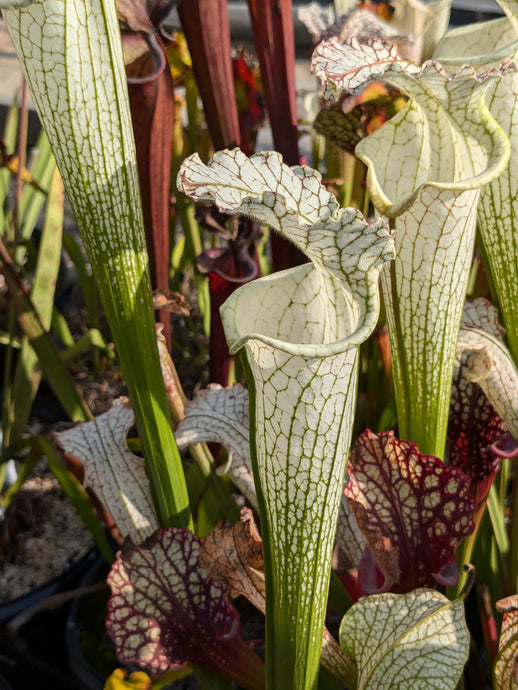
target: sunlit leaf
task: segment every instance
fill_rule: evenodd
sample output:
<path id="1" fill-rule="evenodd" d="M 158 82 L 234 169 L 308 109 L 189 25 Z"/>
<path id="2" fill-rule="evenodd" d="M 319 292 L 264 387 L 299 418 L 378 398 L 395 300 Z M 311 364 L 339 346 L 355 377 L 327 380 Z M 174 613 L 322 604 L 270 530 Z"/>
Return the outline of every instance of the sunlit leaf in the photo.
<path id="1" fill-rule="evenodd" d="M 334 292 L 337 288 L 333 277 L 348 282 L 363 302 L 368 296 L 367 303 L 360 308 L 361 318 L 371 315 L 370 308 L 378 303 L 377 289 L 373 291 L 370 278 L 384 263 L 393 257 L 393 241 L 384 219 L 369 225 L 357 209 L 340 209 L 334 195 L 324 188 L 319 172 L 304 166 L 287 167 L 278 153 L 271 152 L 256 154 L 249 158 L 237 149 L 217 152 L 206 167 L 196 154 L 184 161 L 177 180 L 178 188 L 196 200 L 211 200 L 224 212 L 251 216 L 275 229 L 299 247 L 318 268 L 320 279 L 326 283 L 331 278 L 328 288 Z M 303 341 L 313 336 L 308 332 L 306 323 L 293 323 L 291 315 L 287 314 L 282 328 L 294 343 L 299 339 L 301 344 L 296 348 L 297 354 L 322 355 L 322 346 L 304 346 Z M 374 319 L 369 318 L 355 334 L 354 340 L 360 342 L 366 333 L 374 327 Z M 326 343 L 325 353 L 341 350 L 343 342 Z M 268 331 L 268 323 L 256 322 L 254 331 Z M 249 286 L 255 293 L 266 282 L 256 281 Z M 358 313 L 357 308 L 344 305 L 345 313 Z M 235 353 L 244 342 L 236 341 L 230 350 Z M 279 345 L 281 341 L 279 337 L 267 341 Z M 329 324 L 334 331 L 342 326 Z"/>
<path id="2" fill-rule="evenodd" d="M 421 588 L 406 594 L 378 594 L 361 599 L 345 614 L 340 627 L 340 643 L 346 654 L 356 661 L 359 671 L 358 690 L 371 690 L 375 688 L 387 688 L 398 690 L 453 690 L 456 686 L 468 656 L 469 646 L 469 634 L 464 618 L 464 602 L 462 597 L 451 602 L 443 595 L 433 590 Z"/>
<path id="3" fill-rule="evenodd" d="M 368 430 L 359 437 L 357 446 L 351 453 L 348 468 L 349 479 L 344 490 L 367 543 L 359 568 L 359 582 L 366 593 L 383 592 L 407 592 L 419 586 L 432 586 L 437 582 L 450 585 L 457 581 L 458 571 L 455 561 L 455 550 L 458 542 L 474 530 L 473 517 L 475 503 L 469 491 L 469 479 L 458 469 L 446 467 L 438 458 L 421 454 L 414 443 L 396 439 L 392 431 L 375 435 Z"/>
<path id="4" fill-rule="evenodd" d="M 447 69 L 456 70 L 466 63 L 475 65 L 479 69 L 486 69 L 491 65 L 497 65 L 506 58 L 514 58 L 506 75 L 491 86 L 486 96 L 487 107 L 509 139 L 512 153 L 507 167 L 502 174 L 482 190 L 478 211 L 480 243 L 484 258 L 497 298 L 507 336 L 507 342 L 514 359 L 518 361 L 518 321 L 516 307 L 518 296 L 518 205 L 515 191 L 517 171 L 516 164 L 518 147 L 517 104 L 518 74 L 516 70 L 516 58 L 518 54 L 518 7 L 515 1 L 499 0 L 507 16 L 486 22 L 473 24 L 453 30 L 447 34 L 437 47 L 434 56 L 445 64 Z"/>
<path id="5" fill-rule="evenodd" d="M 172 433 L 157 352 L 149 270 L 136 159 L 118 20 L 114 0 L 34 0 L 24 9 L 2 10 L 2 17 L 21 61 L 33 101 L 54 153 L 95 278 L 95 283 L 102 301 L 132 402 L 150 480 L 161 524 L 191 524 L 188 496 L 179 453 Z M 4 1 L 2 7 L 15 7 L 21 4 Z"/>
<path id="6" fill-rule="evenodd" d="M 450 15 L 451 0 L 435 0 L 424 2 L 417 0 L 399 0 L 395 5 L 395 12 L 390 23 L 404 35 L 410 35 L 414 37 L 415 45 L 414 52 L 409 54 L 405 52 L 404 57 L 408 57 L 417 62 L 421 62 L 430 57 L 435 46 L 444 33 L 448 26 Z"/>
<path id="7" fill-rule="evenodd" d="M 486 69 L 492 65 L 497 66 L 501 61 L 514 55 L 518 48 L 518 40 L 514 28 L 506 17 L 499 17 L 487 21 L 474 23 L 456 27 L 448 31 L 437 44 L 432 57 L 442 64 L 450 71 L 455 71 L 464 65 L 469 64 L 479 69 Z"/>
<path id="8" fill-rule="evenodd" d="M 84 484 L 93 490 L 104 506 L 110 513 L 122 534 L 130 537 L 137 542 L 142 541 L 158 528 L 158 524 L 153 504 L 150 485 L 146 474 L 144 460 L 129 451 L 126 440 L 129 429 L 134 423 L 134 415 L 126 399 L 122 398 L 116 401 L 111 409 L 89 422 L 78 425 L 68 430 L 55 435 L 57 441 L 65 453 L 78 458 L 84 466 L 85 473 Z"/>

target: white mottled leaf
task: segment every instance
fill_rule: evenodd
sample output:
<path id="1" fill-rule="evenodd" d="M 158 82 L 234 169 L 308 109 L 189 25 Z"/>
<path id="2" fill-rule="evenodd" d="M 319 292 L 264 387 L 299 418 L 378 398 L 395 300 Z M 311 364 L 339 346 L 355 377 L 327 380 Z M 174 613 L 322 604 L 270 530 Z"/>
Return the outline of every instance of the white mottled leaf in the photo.
<path id="1" fill-rule="evenodd" d="M 2 16 L 22 65 L 30 92 L 57 163 L 95 278 L 130 395 L 158 511 L 164 524 L 173 520 L 185 525 L 190 523 L 189 501 L 181 462 L 169 421 L 157 350 L 149 268 L 135 147 L 117 11 L 115 0 L 36 0 L 21 8 L 2 10 Z M 4 0 L 3 7 L 14 5 Z"/>
<path id="2" fill-rule="evenodd" d="M 503 619 L 499 642 L 499 651 L 495 661 L 494 672 L 495 690 L 515 690 L 518 686 L 518 595 L 514 595 L 501 600 L 496 603 L 496 607 L 499 612 L 503 614 Z"/>
<path id="3" fill-rule="evenodd" d="M 511 351 L 515 360 L 518 361 L 518 318 L 516 308 L 518 296 L 518 202 L 515 187 L 518 174 L 518 108 L 516 96 L 518 88 L 518 74 L 510 68 L 503 79 L 494 83 L 487 93 L 487 104 L 492 115 L 509 138 L 511 149 L 511 154 L 508 165 L 502 174 L 482 190 L 478 210 L 481 240 L 497 295 Z M 461 65 L 467 63 L 486 68 L 497 63 L 505 58 L 514 57 L 518 54 L 518 3 L 507 1 L 501 3 L 508 17 L 467 26 L 450 31 L 437 47 L 434 56 L 450 69 L 457 69 Z"/>
<path id="4" fill-rule="evenodd" d="M 363 598 L 351 607 L 342 620 L 340 628 L 340 643 L 345 653 L 356 661 L 359 671 L 358 690 L 390 689 L 395 690 L 454 690 L 468 657 L 469 647 L 469 634 L 464 617 L 464 597 L 451 601 L 435 590 L 420 588 L 406 594 L 378 594 Z"/>
<path id="5" fill-rule="evenodd" d="M 19 8 L 26 7 L 34 2 L 36 0 L 0 0 L 0 9 L 4 10 L 15 9 Z"/>
<path id="6" fill-rule="evenodd" d="M 66 431 L 56 434 L 56 440 L 65 452 L 79 459 L 83 465 L 85 472 L 84 485 L 92 489 L 113 518 L 123 536 L 128 536 L 136 543 L 140 543 L 159 527 L 152 501 L 150 485 L 145 470 L 144 460 L 129 451 L 126 440 L 128 431 L 134 423 L 134 416 L 127 399 L 121 398 L 116 401 L 111 409 L 91 421 L 80 424 Z"/>
<path id="7" fill-rule="evenodd" d="M 378 211 L 390 217 L 398 216 L 411 206 L 424 186 L 460 191 L 478 188 L 496 178 L 504 170 L 509 157 L 509 143 L 496 122 L 488 115 L 484 100 L 489 87 L 506 72 L 495 72 L 482 79 L 470 67 L 451 78 L 437 62 L 428 61 L 421 67 L 399 57 L 396 47 L 376 39 L 361 45 L 353 39 L 342 44 L 332 39 L 319 45 L 313 54 L 312 70 L 322 81 L 324 96 L 337 100 L 342 93 L 360 93 L 370 82 L 382 79 L 407 94 L 411 100 L 401 112 L 362 142 L 357 149 L 357 156 L 367 164 L 369 192 Z M 451 150 L 451 156 L 439 155 L 445 150 Z"/>
<path id="8" fill-rule="evenodd" d="M 516 192 L 516 182 L 518 178 L 518 102 L 516 96 L 518 89 L 518 74 L 510 74 L 495 85 L 488 97 L 488 105 L 492 114 L 509 138 L 511 147 L 511 154 L 507 168 L 501 176 L 482 190 L 478 211 L 481 240 L 487 257 L 506 331 L 509 345 L 514 360 L 518 362 L 518 317 L 516 306 L 518 299 L 518 199 Z"/>
<path id="9" fill-rule="evenodd" d="M 176 430 L 175 435 L 178 447 L 182 450 L 195 443 L 221 443 L 229 452 L 229 461 L 217 470 L 218 474 L 228 473 L 230 478 L 253 506 L 257 508 L 257 499 L 254 485 L 249 437 L 249 398 L 247 389 L 238 384 L 230 388 L 224 388 L 218 384 L 210 384 L 207 388 L 199 392 L 194 400 L 187 403 L 185 409 L 185 418 L 181 420 Z"/>

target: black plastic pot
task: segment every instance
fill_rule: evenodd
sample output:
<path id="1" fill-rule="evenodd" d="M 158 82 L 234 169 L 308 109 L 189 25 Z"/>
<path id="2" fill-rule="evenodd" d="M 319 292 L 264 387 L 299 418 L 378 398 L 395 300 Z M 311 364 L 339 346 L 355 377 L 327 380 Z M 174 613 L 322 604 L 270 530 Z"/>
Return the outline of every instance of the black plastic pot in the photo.
<path id="1" fill-rule="evenodd" d="M 59 575 L 27 593 L 0 605 L 0 623 L 6 623 L 23 611 L 37 604 L 52 595 L 72 588 L 76 586 L 80 578 L 98 558 L 98 550 L 93 546 L 86 554 L 72 564 Z"/>
<path id="2" fill-rule="evenodd" d="M 106 606 L 109 594 L 108 589 L 78 597 L 73 600 L 68 613 L 65 629 L 65 644 L 69 668 L 78 683 L 75 687 L 87 690 L 103 690 L 105 679 L 118 664 L 111 644 L 104 629 L 104 621 L 107 611 Z M 105 580 L 108 570 L 107 562 L 102 556 L 98 556 L 81 578 L 79 586 L 85 587 Z"/>
<path id="3" fill-rule="evenodd" d="M 81 576 L 98 558 L 98 551 L 93 547 L 83 556 L 66 569 L 63 573 L 37 588 L 0 606 L 0 690 L 26 690 L 31 687 L 40 690 L 71 690 L 76 688 L 73 676 L 69 673 L 65 643 L 65 625 L 69 602 L 63 602 L 57 608 L 50 610 L 43 609 L 30 617 L 26 622 L 17 620 L 17 616 L 29 612 L 30 608 L 39 604 L 53 595 L 76 588 Z"/>

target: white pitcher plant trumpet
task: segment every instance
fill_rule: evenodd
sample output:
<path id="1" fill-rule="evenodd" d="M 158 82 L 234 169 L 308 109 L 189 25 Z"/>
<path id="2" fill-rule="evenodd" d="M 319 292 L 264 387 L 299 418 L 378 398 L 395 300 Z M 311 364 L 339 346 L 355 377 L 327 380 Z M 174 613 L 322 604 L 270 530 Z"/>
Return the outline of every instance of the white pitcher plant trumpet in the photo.
<path id="1" fill-rule="evenodd" d="M 191 524 L 187 491 L 180 458 L 171 430 L 166 397 L 157 352 L 150 278 L 137 171 L 137 163 L 115 1 L 91 0 L 1 0 L 0 9 L 22 64 L 31 94 L 50 142 L 90 260 L 128 386 L 145 455 L 154 498 L 162 525 Z"/>
<path id="2" fill-rule="evenodd" d="M 206 167 L 196 155 L 183 162 L 177 186 L 193 198 L 214 201 L 222 211 L 251 216 L 273 227 L 303 250 L 313 262 L 253 282 L 237 290 L 222 307 L 223 322 L 231 354 L 245 347 L 245 362 L 251 402 L 251 447 L 264 544 L 267 603 L 267 649 L 271 687 L 316 687 L 332 551 L 352 430 L 357 384 L 358 346 L 370 335 L 379 315 L 378 274 L 382 265 L 393 257 L 393 239 L 384 219 L 370 224 L 354 209 L 339 209 L 335 197 L 324 189 L 319 173 L 304 167 L 288 168 L 277 153 L 257 154 L 249 159 L 237 150 L 216 153 Z"/>
<path id="3" fill-rule="evenodd" d="M 456 344 L 474 246 L 477 204 L 481 188 L 503 173 L 509 158 L 509 141 L 489 112 L 485 102 L 486 93 L 501 76 L 500 71 L 478 79 L 473 70 L 465 69 L 454 78 L 448 76 L 438 63 L 428 62 L 422 68 L 399 58 L 395 47 L 377 40 L 361 46 L 354 39 L 342 45 L 332 40 L 319 45 L 313 56 L 313 71 L 322 79 L 324 94 L 336 99 L 342 91 L 357 92 L 376 79 L 383 79 L 408 95 L 410 99 L 404 109 L 382 127 L 358 144 L 355 154 L 368 166 L 367 186 L 372 202 L 379 213 L 396 220 L 396 260 L 381 273 L 390 336 L 400 436 L 415 441 L 422 452 L 444 457 L 452 374 Z"/>
<path id="4" fill-rule="evenodd" d="M 516 193 L 518 140 L 518 102 L 516 96 L 518 88 L 518 74 L 512 69 L 503 78 L 494 82 L 489 88 L 486 98 L 489 110 L 509 139 L 511 150 L 509 162 L 503 173 L 482 189 L 478 210 L 478 218 L 480 229 L 480 246 L 493 282 L 504 324 L 510 349 L 515 360 L 518 361 L 518 319 L 516 307 L 518 299 L 518 201 Z M 462 64 L 471 63 L 479 69 L 484 69 L 505 59 L 515 58 L 518 52 L 518 3 L 499 1 L 508 16 L 481 24 L 474 24 L 448 32 L 437 46 L 433 56 L 453 72 Z"/>

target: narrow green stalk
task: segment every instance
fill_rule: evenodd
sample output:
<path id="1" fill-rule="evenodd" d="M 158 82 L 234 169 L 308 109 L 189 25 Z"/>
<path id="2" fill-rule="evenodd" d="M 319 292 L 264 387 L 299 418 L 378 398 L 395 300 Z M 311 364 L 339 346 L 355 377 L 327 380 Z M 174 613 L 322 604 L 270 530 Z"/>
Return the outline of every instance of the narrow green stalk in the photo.
<path id="1" fill-rule="evenodd" d="M 48 196 L 48 200 L 44 225 L 38 252 L 36 267 L 30 295 L 30 299 L 45 331 L 49 331 L 51 323 L 55 292 L 61 259 L 62 235 L 64 208 L 64 193 L 62 181 L 54 164 L 54 173 Z M 11 428 L 10 427 L 11 442 L 20 435 L 29 418 L 31 407 L 41 381 L 42 371 L 36 353 L 29 343 L 27 335 L 23 340 L 16 366 L 13 384 L 10 414 Z"/>
<path id="2" fill-rule="evenodd" d="M 218 500 L 227 520 L 234 522 L 239 520 L 240 512 L 238 507 L 228 494 L 220 477 L 215 472 L 216 467 L 211 453 L 206 443 L 196 443 L 188 446 L 189 453 L 214 493 Z M 184 412 L 186 397 L 174 363 L 166 345 L 165 339 L 162 333 L 158 331 L 157 338 L 163 378 L 166 384 L 167 395 L 172 422 L 175 428 L 185 416 Z"/>
<path id="3" fill-rule="evenodd" d="M 194 204 L 184 194 L 178 193 L 176 207 L 181 223 L 185 238 L 186 256 L 189 256 L 193 267 L 196 266 L 196 257 L 203 252 L 203 246 L 199 226 L 195 219 L 195 213 Z M 198 303 L 203 319 L 203 326 L 206 337 L 210 336 L 210 297 L 208 284 L 205 278 L 194 268 L 195 274 L 195 279 L 198 292 Z"/>
<path id="4" fill-rule="evenodd" d="M 8 319 L 8 330 L 9 336 L 3 370 L 2 413 L 2 456 L 10 444 L 11 434 L 10 430 L 11 426 L 10 412 L 12 396 L 13 372 L 13 353 L 12 336 L 14 332 L 16 321 L 16 314 L 12 302 L 9 306 Z M 0 490 L 3 485 L 3 479 L 0 485 Z M 9 458 L 2 458 L 6 460 Z"/>

